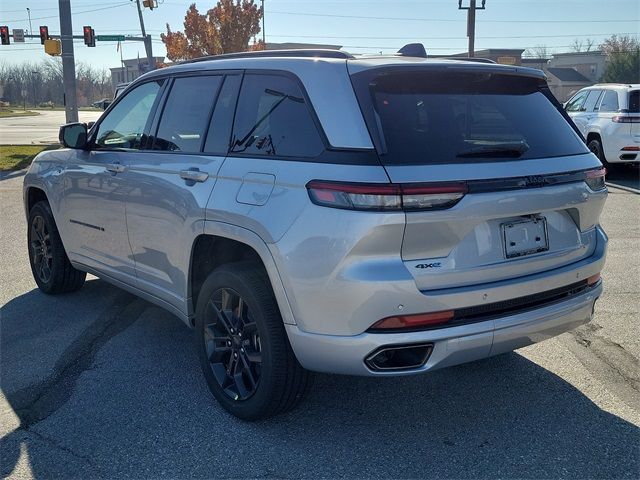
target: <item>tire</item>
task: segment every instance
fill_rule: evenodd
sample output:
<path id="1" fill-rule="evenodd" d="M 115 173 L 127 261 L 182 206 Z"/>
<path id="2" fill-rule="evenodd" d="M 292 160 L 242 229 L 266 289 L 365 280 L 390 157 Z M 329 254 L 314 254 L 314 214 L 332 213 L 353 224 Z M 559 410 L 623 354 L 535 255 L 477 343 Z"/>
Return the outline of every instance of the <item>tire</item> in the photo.
<path id="1" fill-rule="evenodd" d="M 603 165 L 607 166 L 609 165 L 605 158 L 601 142 L 599 139 L 592 139 L 587 145 L 589 150 L 596 155 Z"/>
<path id="2" fill-rule="evenodd" d="M 33 276 L 40 290 L 47 294 L 57 294 L 78 291 L 83 285 L 87 274 L 76 269 L 71 265 L 63 245 L 49 204 L 45 201 L 40 201 L 32 207 L 29 214 L 27 234 L 30 265 Z"/>
<path id="3" fill-rule="evenodd" d="M 231 414 L 245 420 L 260 420 L 290 410 L 298 404 L 310 386 L 311 373 L 303 369 L 296 359 L 288 340 L 280 313 L 266 273 L 263 268 L 252 263 L 239 262 L 222 266 L 211 273 L 204 283 L 198 296 L 196 312 L 195 339 L 201 366 L 208 386 L 216 400 Z"/>

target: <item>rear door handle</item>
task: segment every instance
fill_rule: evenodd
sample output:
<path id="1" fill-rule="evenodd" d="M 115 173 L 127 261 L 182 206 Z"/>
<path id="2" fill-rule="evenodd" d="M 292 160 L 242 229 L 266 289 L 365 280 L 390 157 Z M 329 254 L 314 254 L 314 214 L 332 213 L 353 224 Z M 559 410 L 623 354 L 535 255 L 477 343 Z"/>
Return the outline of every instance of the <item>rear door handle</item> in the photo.
<path id="1" fill-rule="evenodd" d="M 196 182 L 202 182 L 206 181 L 209 177 L 209 173 L 199 171 L 199 169 L 194 167 L 189 169 L 180 171 L 179 176 L 186 181 L 188 185 L 192 185 Z"/>
<path id="2" fill-rule="evenodd" d="M 126 167 L 118 162 L 114 162 L 116 163 L 108 164 L 106 166 L 106 170 L 115 174 L 124 172 Z"/>

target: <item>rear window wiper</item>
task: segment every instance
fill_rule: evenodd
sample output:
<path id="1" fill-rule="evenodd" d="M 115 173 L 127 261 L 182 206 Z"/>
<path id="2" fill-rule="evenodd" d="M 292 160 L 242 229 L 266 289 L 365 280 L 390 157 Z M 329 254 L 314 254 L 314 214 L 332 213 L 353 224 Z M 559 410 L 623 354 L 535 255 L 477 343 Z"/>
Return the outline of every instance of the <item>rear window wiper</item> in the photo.
<path id="1" fill-rule="evenodd" d="M 461 151 L 456 154 L 456 157 L 466 158 L 483 157 L 492 157 L 515 158 L 519 157 L 526 152 L 529 148 L 526 142 L 520 142 L 516 143 L 509 143 L 477 146 Z"/>

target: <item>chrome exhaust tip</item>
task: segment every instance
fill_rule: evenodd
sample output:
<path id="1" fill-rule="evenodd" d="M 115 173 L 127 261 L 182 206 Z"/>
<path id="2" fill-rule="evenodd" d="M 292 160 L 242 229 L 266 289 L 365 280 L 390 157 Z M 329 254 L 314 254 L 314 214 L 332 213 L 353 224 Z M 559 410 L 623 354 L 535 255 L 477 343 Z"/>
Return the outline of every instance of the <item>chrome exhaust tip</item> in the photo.
<path id="1" fill-rule="evenodd" d="M 366 357 L 365 362 L 368 368 L 374 371 L 403 371 L 417 369 L 425 365 L 433 349 L 433 344 L 429 343 L 421 344 L 399 345 L 379 347 Z"/>

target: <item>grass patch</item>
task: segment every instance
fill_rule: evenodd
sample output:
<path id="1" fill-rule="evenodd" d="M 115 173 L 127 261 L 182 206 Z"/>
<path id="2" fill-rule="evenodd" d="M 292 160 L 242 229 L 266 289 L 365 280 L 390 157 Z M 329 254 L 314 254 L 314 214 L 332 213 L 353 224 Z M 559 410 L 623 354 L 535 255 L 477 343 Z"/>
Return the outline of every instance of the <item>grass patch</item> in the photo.
<path id="1" fill-rule="evenodd" d="M 0 118 L 13 117 L 30 116 L 34 116 L 39 115 L 39 112 L 37 112 L 29 110 L 9 110 L 3 109 L 1 110 L 0 111 Z"/>
<path id="2" fill-rule="evenodd" d="M 0 171 L 5 171 L 22 169 L 28 167 L 35 156 L 43 150 L 49 150 L 58 148 L 58 146 L 52 145 L 0 145 Z"/>

